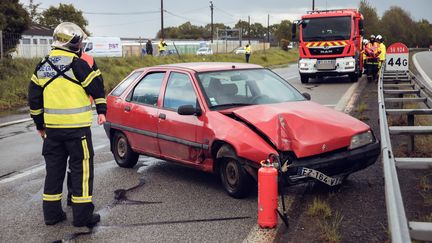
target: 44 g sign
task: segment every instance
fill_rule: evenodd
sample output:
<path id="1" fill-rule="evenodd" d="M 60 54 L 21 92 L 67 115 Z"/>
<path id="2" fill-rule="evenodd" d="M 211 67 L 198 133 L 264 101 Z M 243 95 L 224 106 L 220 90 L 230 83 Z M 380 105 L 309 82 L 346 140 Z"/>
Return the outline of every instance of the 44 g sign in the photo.
<path id="1" fill-rule="evenodd" d="M 408 71 L 409 65 L 408 61 L 409 59 L 409 53 L 408 49 L 406 45 L 402 43 L 394 43 L 387 48 L 386 55 L 386 70 L 389 71 Z"/>

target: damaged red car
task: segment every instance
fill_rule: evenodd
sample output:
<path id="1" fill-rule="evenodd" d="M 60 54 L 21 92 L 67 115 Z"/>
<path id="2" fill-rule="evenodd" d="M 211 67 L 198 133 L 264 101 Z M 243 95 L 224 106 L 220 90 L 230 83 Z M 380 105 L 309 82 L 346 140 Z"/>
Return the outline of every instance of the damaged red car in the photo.
<path id="1" fill-rule="evenodd" d="M 258 65 L 234 63 L 182 63 L 137 69 L 124 79 L 107 97 L 108 108 L 107 121 L 104 126 L 111 143 L 111 150 L 118 165 L 122 167 L 135 167 L 140 154 L 175 162 L 201 170 L 219 174 L 223 185 L 228 194 L 237 198 L 245 197 L 253 187 L 261 161 L 267 159 L 270 154 L 276 155 L 285 179 L 290 185 L 310 180 L 318 180 L 331 186 L 339 184 L 350 174 L 367 167 L 375 162 L 380 153 L 380 145 L 368 125 L 350 116 L 310 101 L 310 96 L 299 92 L 285 80 L 273 72 Z"/>

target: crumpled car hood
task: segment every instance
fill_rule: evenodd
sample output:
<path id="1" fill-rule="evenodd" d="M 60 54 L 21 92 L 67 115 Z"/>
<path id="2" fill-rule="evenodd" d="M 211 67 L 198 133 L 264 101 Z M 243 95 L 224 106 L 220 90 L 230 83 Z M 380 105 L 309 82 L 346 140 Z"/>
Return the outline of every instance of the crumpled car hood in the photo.
<path id="1" fill-rule="evenodd" d="M 293 151 L 298 158 L 310 156 L 327 152 L 349 146 L 353 135 L 367 131 L 370 129 L 368 125 L 346 114 L 334 110 L 310 101 L 301 101 L 297 102 L 292 102 L 264 105 L 248 106 L 230 110 L 233 114 L 247 123 L 253 126 L 262 133 L 266 135 L 277 149 L 283 151 Z"/>

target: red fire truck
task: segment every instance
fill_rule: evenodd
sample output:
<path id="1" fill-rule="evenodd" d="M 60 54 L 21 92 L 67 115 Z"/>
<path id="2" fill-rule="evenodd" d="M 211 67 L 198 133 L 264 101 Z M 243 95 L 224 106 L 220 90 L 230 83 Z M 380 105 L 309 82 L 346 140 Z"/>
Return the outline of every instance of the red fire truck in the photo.
<path id="1" fill-rule="evenodd" d="M 362 14 L 354 9 L 338 9 L 334 10 L 307 11 L 307 14 L 302 16 L 301 20 L 295 22 L 292 29 L 293 39 L 295 38 L 297 26 L 299 27 L 299 60 L 298 65 L 302 83 L 307 83 L 309 78 L 313 78 L 327 76 L 337 76 L 348 75 L 352 82 L 356 82 L 362 74 L 363 66 L 362 53 L 363 18 Z"/>

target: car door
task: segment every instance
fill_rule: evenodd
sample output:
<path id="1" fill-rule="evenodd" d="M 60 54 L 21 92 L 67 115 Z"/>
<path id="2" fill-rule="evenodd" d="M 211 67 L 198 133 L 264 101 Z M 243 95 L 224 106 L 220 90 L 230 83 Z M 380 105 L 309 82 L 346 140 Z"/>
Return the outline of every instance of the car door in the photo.
<path id="1" fill-rule="evenodd" d="M 188 115 L 181 115 L 177 113 L 178 107 L 182 105 L 190 105 L 202 107 L 198 101 L 197 97 L 196 87 L 193 83 L 191 78 L 188 73 L 176 72 L 170 72 L 163 95 L 163 103 L 159 114 L 158 135 L 158 139 L 161 155 L 167 158 L 188 163 L 198 163 L 202 162 L 203 156 L 203 149 L 208 149 L 208 145 L 203 143 L 203 123 L 204 116 Z"/>
<path id="2" fill-rule="evenodd" d="M 158 157 L 160 153 L 157 139 L 158 115 L 159 111 L 158 107 L 158 103 L 160 91 L 164 78 L 166 72 L 149 72 L 137 83 L 126 99 L 124 110 L 124 123 L 126 127 L 122 128 L 128 132 L 128 137 L 133 148 L 143 153 L 153 155 Z"/>

